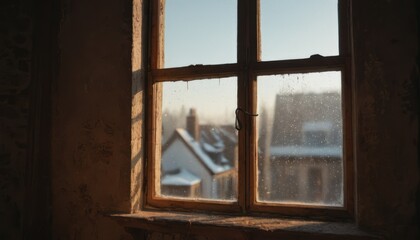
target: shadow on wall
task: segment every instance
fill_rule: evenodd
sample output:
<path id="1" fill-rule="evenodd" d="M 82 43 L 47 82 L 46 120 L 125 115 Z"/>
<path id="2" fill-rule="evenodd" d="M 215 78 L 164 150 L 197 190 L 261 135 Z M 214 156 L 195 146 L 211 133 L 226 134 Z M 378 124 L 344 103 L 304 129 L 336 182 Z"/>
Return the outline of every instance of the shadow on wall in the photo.
<path id="1" fill-rule="evenodd" d="M 143 167 L 144 165 L 142 160 L 144 155 L 144 149 L 145 145 L 143 141 L 144 137 L 143 133 L 145 128 L 144 114 L 146 109 L 144 104 L 145 98 L 145 90 L 144 71 L 140 70 L 137 70 L 132 72 L 132 106 L 131 129 L 131 199 L 131 211 L 139 210 L 142 203 L 142 183 L 143 185 L 142 177 Z"/>

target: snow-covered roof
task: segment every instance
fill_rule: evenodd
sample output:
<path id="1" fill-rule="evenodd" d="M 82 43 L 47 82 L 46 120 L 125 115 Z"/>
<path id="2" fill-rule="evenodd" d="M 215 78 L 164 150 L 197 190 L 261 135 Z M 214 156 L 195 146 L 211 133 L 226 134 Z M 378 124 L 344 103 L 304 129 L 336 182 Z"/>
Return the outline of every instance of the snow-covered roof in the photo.
<path id="1" fill-rule="evenodd" d="M 237 144 L 237 140 L 236 129 L 232 126 L 223 126 L 220 128 L 220 132 L 228 139 L 233 143 Z"/>
<path id="2" fill-rule="evenodd" d="M 202 142 L 202 146 L 206 152 L 215 153 L 219 153 L 223 151 L 224 150 L 224 146 L 218 148 L 213 145 L 204 142 L 203 144 Z"/>
<path id="3" fill-rule="evenodd" d="M 303 125 L 303 131 L 330 131 L 332 128 L 332 123 L 329 121 L 317 121 L 313 122 L 304 122 Z"/>
<path id="4" fill-rule="evenodd" d="M 334 146 L 322 146 L 318 147 L 300 146 L 272 146 L 270 147 L 270 151 L 272 156 L 280 157 L 284 157 L 288 156 L 293 157 L 334 157 L 341 158 L 342 156 L 342 150 L 341 146 L 337 146 L 333 145 Z"/>
<path id="5" fill-rule="evenodd" d="M 199 142 L 195 141 L 192 137 L 185 129 L 179 128 L 176 131 L 176 132 L 193 152 L 205 166 L 206 168 L 210 170 L 212 174 L 216 174 L 221 173 L 227 171 L 231 169 L 231 167 L 227 165 L 219 165 L 214 162 L 206 153 L 202 147 Z M 223 155 L 221 162 L 228 162 L 228 161 Z"/>
<path id="6" fill-rule="evenodd" d="M 225 146 L 226 145 L 235 144 L 237 143 L 237 139 L 236 130 L 234 126 L 228 125 L 214 126 L 216 125 L 200 125 L 201 139 L 210 143 L 213 145 L 219 145 L 219 147 Z"/>
<path id="7" fill-rule="evenodd" d="M 174 173 L 168 173 L 164 175 L 161 181 L 161 185 L 172 186 L 192 186 L 200 183 L 201 179 L 192 173 L 185 169 L 178 169 L 180 170 Z"/>

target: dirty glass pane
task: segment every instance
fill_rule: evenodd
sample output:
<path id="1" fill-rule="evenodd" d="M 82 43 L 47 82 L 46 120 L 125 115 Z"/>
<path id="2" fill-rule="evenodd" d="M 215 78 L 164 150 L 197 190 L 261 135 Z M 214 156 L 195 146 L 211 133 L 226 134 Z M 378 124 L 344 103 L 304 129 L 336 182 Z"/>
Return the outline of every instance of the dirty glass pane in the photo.
<path id="1" fill-rule="evenodd" d="M 185 82 L 163 82 L 162 109 L 162 141 L 160 174 L 160 192 L 162 197 L 175 197 L 199 199 L 234 200 L 237 195 L 237 145 L 238 141 L 236 129 L 234 128 L 237 86 L 237 78 L 225 78 L 219 79 L 200 80 Z"/>
<path id="2" fill-rule="evenodd" d="M 232 63 L 236 62 L 237 56 L 237 0 L 166 0 L 165 6 L 164 39 L 164 68 L 187 66 L 195 64 L 215 64 Z"/>
<path id="3" fill-rule="evenodd" d="M 338 9 L 337 0 L 260 0 L 261 61 L 309 58 L 311 55 L 318 54 L 325 56 L 338 55 Z"/>
<path id="4" fill-rule="evenodd" d="M 342 156 L 343 148 L 343 131 L 341 101 L 341 72 L 323 72 L 321 73 L 295 74 L 258 77 L 258 200 L 264 202 L 292 203 L 299 204 L 338 206 L 343 206 L 343 160 Z"/>

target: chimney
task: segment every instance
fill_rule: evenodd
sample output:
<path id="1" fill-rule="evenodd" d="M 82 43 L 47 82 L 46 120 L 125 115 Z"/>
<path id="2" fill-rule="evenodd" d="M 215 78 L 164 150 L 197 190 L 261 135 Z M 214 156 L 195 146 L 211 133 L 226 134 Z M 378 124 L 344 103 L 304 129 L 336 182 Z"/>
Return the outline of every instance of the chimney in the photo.
<path id="1" fill-rule="evenodd" d="M 199 141 L 200 139 L 200 131 L 198 122 L 198 118 L 196 113 L 196 109 L 192 108 L 191 107 L 189 114 L 186 119 L 186 129 L 189 134 L 195 139 L 193 140 Z"/>

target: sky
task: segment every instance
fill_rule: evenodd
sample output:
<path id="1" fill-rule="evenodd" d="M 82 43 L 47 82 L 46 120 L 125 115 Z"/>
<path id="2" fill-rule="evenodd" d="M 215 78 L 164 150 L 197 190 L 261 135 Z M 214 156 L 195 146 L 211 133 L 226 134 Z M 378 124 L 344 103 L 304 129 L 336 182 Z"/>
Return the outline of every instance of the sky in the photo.
<path id="1" fill-rule="evenodd" d="M 237 0 L 166 0 L 165 19 L 165 67 L 174 67 L 187 66 L 193 64 L 211 64 L 236 63 L 237 25 Z M 261 39 L 262 61 L 307 58 L 314 54 L 319 54 L 325 56 L 338 55 L 338 37 L 337 0 L 261 0 Z M 236 94 L 237 88 L 236 77 L 230 78 L 170 83 L 164 83 L 163 109 L 181 109 L 183 105 L 187 109 L 192 107 L 196 108 L 202 122 L 233 123 L 236 106 Z M 313 92 L 340 91 L 340 72 L 283 75 L 273 76 L 262 76 L 258 78 L 258 99 L 260 104 L 264 103 L 269 109 L 274 107 L 274 99 L 276 94 L 284 94 L 298 92 Z"/>

